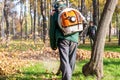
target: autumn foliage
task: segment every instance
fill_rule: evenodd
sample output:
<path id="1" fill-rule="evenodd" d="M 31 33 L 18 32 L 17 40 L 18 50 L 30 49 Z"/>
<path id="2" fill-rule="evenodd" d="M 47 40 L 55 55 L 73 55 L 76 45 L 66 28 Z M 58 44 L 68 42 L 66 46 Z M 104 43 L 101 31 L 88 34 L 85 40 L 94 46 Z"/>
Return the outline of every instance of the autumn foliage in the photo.
<path id="1" fill-rule="evenodd" d="M 24 66 L 28 66 L 31 61 L 41 61 L 46 59 L 55 60 L 59 60 L 59 55 L 58 50 L 54 51 L 49 47 L 45 47 L 47 48 L 42 48 L 41 50 L 37 51 L 30 49 L 26 51 L 18 51 L 10 52 L 3 50 L 4 51 L 0 51 L 0 75 L 4 75 L 17 73 L 21 73 L 21 72 L 20 68 Z M 91 52 L 86 50 L 78 49 L 77 52 L 77 58 L 75 59 L 80 60 L 82 60 L 89 59 L 91 54 Z M 120 58 L 120 54 L 116 52 L 105 52 L 104 55 L 105 58 Z"/>

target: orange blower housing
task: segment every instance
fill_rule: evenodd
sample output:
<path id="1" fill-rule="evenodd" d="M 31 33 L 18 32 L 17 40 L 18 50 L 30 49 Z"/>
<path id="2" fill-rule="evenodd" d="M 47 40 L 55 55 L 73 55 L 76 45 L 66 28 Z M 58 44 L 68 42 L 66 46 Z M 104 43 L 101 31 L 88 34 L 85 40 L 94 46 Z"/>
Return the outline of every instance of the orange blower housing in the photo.
<path id="1" fill-rule="evenodd" d="M 81 13 L 77 10 L 72 8 L 66 8 L 61 12 L 59 13 L 58 18 L 58 23 L 64 34 L 65 35 L 71 34 L 76 32 L 81 31 L 83 30 L 83 26 L 82 23 L 84 19 L 84 18 Z"/>
<path id="2" fill-rule="evenodd" d="M 78 12 L 74 10 L 70 10 L 72 11 L 63 12 L 63 13 L 60 18 L 61 18 L 61 23 L 63 27 L 69 27 L 74 25 L 81 24 L 83 20 L 82 19 Z M 74 16 L 75 20 L 71 21 L 72 16 L 73 18 Z"/>

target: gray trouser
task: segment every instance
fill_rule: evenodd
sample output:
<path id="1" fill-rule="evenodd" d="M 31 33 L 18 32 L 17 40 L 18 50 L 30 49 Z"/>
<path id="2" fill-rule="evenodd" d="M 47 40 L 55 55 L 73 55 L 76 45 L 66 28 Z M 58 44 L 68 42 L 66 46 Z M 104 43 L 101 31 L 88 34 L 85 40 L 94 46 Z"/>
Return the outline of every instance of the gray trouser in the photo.
<path id="1" fill-rule="evenodd" d="M 91 49 L 92 48 L 95 40 L 95 35 L 92 35 L 88 38 L 90 38 Z"/>
<path id="2" fill-rule="evenodd" d="M 60 65 L 62 73 L 62 80 L 71 80 L 72 74 L 75 66 L 76 56 L 76 51 L 78 43 L 77 45 L 77 43 L 62 39 L 59 39 L 58 43 L 58 47 L 60 56 Z"/>

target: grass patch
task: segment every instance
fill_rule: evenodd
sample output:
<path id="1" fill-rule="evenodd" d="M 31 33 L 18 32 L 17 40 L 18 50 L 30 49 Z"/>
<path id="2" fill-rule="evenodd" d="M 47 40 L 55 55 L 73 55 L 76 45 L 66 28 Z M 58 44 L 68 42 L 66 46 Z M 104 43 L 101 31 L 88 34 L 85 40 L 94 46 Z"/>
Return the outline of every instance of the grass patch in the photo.
<path id="1" fill-rule="evenodd" d="M 25 67 L 21 69 L 21 73 L 16 73 L 18 74 L 11 75 L 4 77 L 0 77 L 0 80 L 49 80 L 53 78 L 60 78 L 58 77 L 52 73 L 51 72 L 47 72 L 42 63 L 38 63 L 38 62 L 34 64 L 32 64 L 28 67 Z"/>
<path id="2" fill-rule="evenodd" d="M 21 51 L 34 50 L 41 50 L 41 49 L 44 45 L 42 41 L 40 40 L 36 41 L 36 42 L 35 44 L 33 40 L 11 40 L 9 43 L 9 44 L 7 48 L 5 43 L 1 43 L 0 47 L 0 51 L 9 51 L 7 52 L 16 51 Z"/>
<path id="3" fill-rule="evenodd" d="M 0 48 L 0 52 L 7 51 L 9 52 L 14 51 L 20 51 L 35 50 L 41 50 L 44 45 L 43 41 L 40 40 L 36 41 L 36 45 L 33 40 L 12 40 L 9 42 L 9 46 L 7 48 L 5 43 L 1 43 Z M 107 51 L 120 52 L 120 46 L 118 46 L 118 44 L 116 40 L 115 40 L 111 42 L 107 42 L 106 40 L 105 51 Z M 86 44 L 81 44 L 77 47 L 80 49 L 89 50 L 91 50 L 91 47 L 89 42 L 87 39 Z M 49 43 L 48 44 L 49 46 Z"/>
<path id="4" fill-rule="evenodd" d="M 120 45 L 119 47 L 118 43 L 114 42 L 106 42 L 105 45 L 105 49 L 104 47 L 105 51 L 120 52 Z M 91 50 L 91 47 L 89 43 L 85 44 L 81 44 L 77 47 L 80 49 L 89 50 Z"/>
<path id="5" fill-rule="evenodd" d="M 105 47 L 105 51 L 111 51 L 116 52 L 120 52 L 120 46 L 116 43 L 106 43 Z"/>
<path id="6" fill-rule="evenodd" d="M 52 73 L 52 69 L 51 67 L 51 71 L 46 71 L 47 69 L 48 68 L 43 66 L 44 64 L 44 62 L 40 62 L 42 63 L 35 63 L 35 64 L 28 67 L 22 68 L 22 73 L 20 74 L 12 75 L 6 78 L 8 79 L 5 80 L 52 80 L 54 78 L 56 79 L 57 77 L 57 80 L 61 80 L 61 74 L 58 76 L 57 76 Z M 120 80 L 120 71 L 119 73 L 120 69 L 120 59 L 104 59 L 104 78 L 101 80 Z M 76 64 L 75 70 L 72 77 L 72 80 L 95 80 L 95 76 L 91 76 L 85 77 L 82 73 L 82 67 L 86 62 L 87 64 L 88 60 L 84 60 L 82 61 L 77 61 Z M 56 63 L 58 63 L 57 60 Z M 3 78 L 2 80 L 4 80 Z M 48 66 L 49 68 L 49 65 Z"/>
<path id="7" fill-rule="evenodd" d="M 78 49 L 90 50 L 91 50 L 91 48 L 90 44 L 80 44 L 78 47 Z"/>
<path id="8" fill-rule="evenodd" d="M 120 69 L 119 66 L 120 68 L 120 59 L 104 59 L 104 76 L 102 80 L 120 80 L 120 71 L 119 73 Z M 82 66 L 89 61 L 85 60 L 84 61 L 80 61 L 79 63 L 79 61 L 75 64 L 77 64 L 76 67 L 75 71 L 73 75 L 73 80 L 95 80 L 95 76 L 90 76 L 86 77 L 82 74 L 81 69 L 82 71 Z M 76 74 L 78 75 L 75 75 Z"/>
<path id="9" fill-rule="evenodd" d="M 120 69 L 120 59 L 105 59 L 104 64 L 104 79 L 102 80 L 120 80 L 120 71 L 119 73 Z"/>

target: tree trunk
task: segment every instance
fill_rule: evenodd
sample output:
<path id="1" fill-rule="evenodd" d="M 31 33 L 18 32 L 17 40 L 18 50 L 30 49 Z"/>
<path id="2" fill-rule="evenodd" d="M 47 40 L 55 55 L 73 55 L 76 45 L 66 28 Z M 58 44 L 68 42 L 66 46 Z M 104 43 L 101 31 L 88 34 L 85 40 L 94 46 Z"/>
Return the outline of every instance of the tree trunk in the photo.
<path id="1" fill-rule="evenodd" d="M 8 41 L 9 43 L 8 39 L 9 37 L 9 24 L 8 15 L 9 7 L 7 5 L 7 0 L 5 0 L 4 3 L 4 15 L 6 23 L 6 46 L 8 46 Z"/>
<path id="2" fill-rule="evenodd" d="M 120 47 L 120 28 L 119 31 L 119 35 L 118 44 Z"/>
<path id="3" fill-rule="evenodd" d="M 35 43 L 36 37 L 36 10 L 37 4 L 37 0 L 34 0 L 34 32 L 33 33 L 34 37 L 33 35 L 34 39 L 33 37 Z"/>
<path id="4" fill-rule="evenodd" d="M 84 15 L 82 16 L 86 16 L 86 11 L 85 0 L 81 0 L 81 13 Z M 83 44 L 85 44 L 85 34 L 82 35 L 83 39 Z M 84 23 L 83 24 L 83 29 L 85 29 L 85 27 L 86 27 Z"/>
<path id="5" fill-rule="evenodd" d="M 41 12 L 43 19 L 43 42 L 45 43 L 47 31 L 47 26 L 46 13 L 46 0 L 42 0 L 41 3 Z"/>
<path id="6" fill-rule="evenodd" d="M 4 23 L 4 13 L 3 8 L 1 13 L 2 13 L 0 24 L 1 32 L 1 36 L 3 40 L 5 38 L 5 34 Z"/>
<path id="7" fill-rule="evenodd" d="M 27 15 L 26 10 L 27 12 L 27 0 L 25 3 L 25 13 L 24 11 L 25 17 L 25 38 L 26 40 L 28 36 L 27 29 Z"/>
<path id="8" fill-rule="evenodd" d="M 85 0 L 81 0 L 81 12 L 85 17 L 86 11 Z"/>
<path id="9" fill-rule="evenodd" d="M 100 5 L 99 0 L 97 0 L 98 12 L 98 22 L 99 24 L 100 14 Z M 98 25 L 97 24 L 97 26 L 98 26 Z"/>
<path id="10" fill-rule="evenodd" d="M 116 33 L 117 39 L 119 36 L 119 32 L 118 21 L 118 13 L 116 11 Z"/>
<path id="11" fill-rule="evenodd" d="M 15 25 L 15 19 L 13 14 L 12 18 L 12 22 L 13 30 L 13 35 L 15 38 L 16 34 Z"/>
<path id="12" fill-rule="evenodd" d="M 80 12 L 81 7 L 80 9 L 80 0 L 78 0 L 78 9 Z"/>
<path id="13" fill-rule="evenodd" d="M 66 0 L 66 4 L 68 8 L 69 6 L 69 0 Z"/>
<path id="14" fill-rule="evenodd" d="M 111 31 L 112 23 L 110 21 L 109 30 L 109 37 L 108 42 L 111 42 Z"/>
<path id="15" fill-rule="evenodd" d="M 104 49 L 105 41 L 106 33 L 108 29 L 110 22 L 112 18 L 113 13 L 117 4 L 118 0 L 107 0 L 107 1 L 104 8 L 101 18 L 99 23 L 97 32 L 94 45 L 93 46 L 92 51 L 91 58 L 89 62 L 83 66 L 82 71 L 85 76 L 91 75 L 95 74 L 97 76 L 97 80 L 101 80 L 101 79 L 103 76 L 103 57 Z"/>
<path id="16" fill-rule="evenodd" d="M 21 33 L 21 40 L 23 36 L 22 34 L 23 32 L 22 26 L 23 22 L 23 15 L 22 8 L 22 4 L 21 2 L 20 9 L 21 7 L 20 12 L 20 21 Z"/>
<path id="17" fill-rule="evenodd" d="M 2 22 L 0 26 L 1 26 L 1 35 L 2 39 L 5 39 L 5 31 L 4 26 L 4 22 Z"/>
<path id="18" fill-rule="evenodd" d="M 94 25 L 98 26 L 99 17 L 98 16 L 99 12 L 98 14 L 99 8 L 98 9 L 99 5 L 98 7 L 98 1 L 96 0 L 92 0 L 93 2 L 93 21 Z"/>
<path id="19" fill-rule="evenodd" d="M 32 14 L 32 3 L 30 1 L 30 11 L 31 23 L 31 35 L 33 32 L 33 20 L 32 17 L 33 19 Z"/>
<path id="20" fill-rule="evenodd" d="M 120 45 L 120 34 L 119 21 L 119 17 L 117 11 L 116 14 L 116 33 L 118 40 L 118 45 Z"/>

